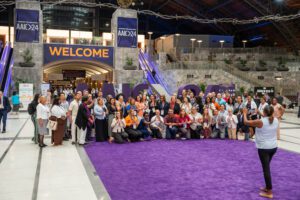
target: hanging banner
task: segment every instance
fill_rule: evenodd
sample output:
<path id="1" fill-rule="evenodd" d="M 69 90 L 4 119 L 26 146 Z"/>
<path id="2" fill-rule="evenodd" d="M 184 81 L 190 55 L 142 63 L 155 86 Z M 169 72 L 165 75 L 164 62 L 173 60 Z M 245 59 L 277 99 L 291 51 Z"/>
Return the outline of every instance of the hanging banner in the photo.
<path id="1" fill-rule="evenodd" d="M 27 108 L 30 103 L 33 99 L 33 84 L 27 83 L 20 83 L 19 86 L 19 91 L 20 101 L 23 105 L 23 108 L 20 110 L 27 110 Z"/>
<path id="2" fill-rule="evenodd" d="M 53 62 L 67 60 L 86 60 L 100 62 L 108 65 L 112 67 L 113 67 L 113 47 L 95 46 L 72 45 L 65 44 L 44 44 L 44 65 Z"/>
<path id="3" fill-rule="evenodd" d="M 117 46 L 120 47 L 137 48 L 137 41 L 138 37 L 137 28 L 137 19 L 135 18 L 130 18 L 118 17 L 118 21 L 117 40 Z"/>
<path id="4" fill-rule="evenodd" d="M 39 42 L 39 11 L 35 10 L 16 9 L 16 20 L 15 25 L 16 29 L 15 40 L 17 42 L 27 42 L 34 43 Z"/>

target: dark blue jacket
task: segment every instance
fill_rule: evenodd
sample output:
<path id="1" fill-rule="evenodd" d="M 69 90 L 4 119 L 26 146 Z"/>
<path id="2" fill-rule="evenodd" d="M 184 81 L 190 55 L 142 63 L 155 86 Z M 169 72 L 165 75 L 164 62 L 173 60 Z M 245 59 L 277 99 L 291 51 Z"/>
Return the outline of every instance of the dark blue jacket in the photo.
<path id="1" fill-rule="evenodd" d="M 4 96 L 2 96 L 3 100 L 3 109 L 0 109 L 0 111 L 3 110 L 9 112 L 11 111 L 11 107 L 8 97 Z"/>

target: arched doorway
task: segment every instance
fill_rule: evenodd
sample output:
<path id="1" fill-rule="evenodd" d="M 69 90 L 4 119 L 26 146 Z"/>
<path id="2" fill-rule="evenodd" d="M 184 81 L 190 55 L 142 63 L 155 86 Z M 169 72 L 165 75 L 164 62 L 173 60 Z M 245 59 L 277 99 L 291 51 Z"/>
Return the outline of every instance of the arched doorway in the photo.
<path id="1" fill-rule="evenodd" d="M 97 87 L 100 88 L 103 82 L 113 82 L 113 68 L 110 66 L 100 62 L 91 61 L 87 60 L 78 60 L 67 60 L 51 62 L 43 67 L 43 81 L 51 83 L 52 86 L 57 86 L 76 87 L 77 84 L 82 83 L 86 83 L 89 87 L 93 88 Z M 84 72 L 84 77 L 82 76 L 76 77 L 76 72 Z M 68 73 L 74 73 L 75 72 L 74 77 L 70 78 L 70 76 L 66 77 L 64 76 Z"/>

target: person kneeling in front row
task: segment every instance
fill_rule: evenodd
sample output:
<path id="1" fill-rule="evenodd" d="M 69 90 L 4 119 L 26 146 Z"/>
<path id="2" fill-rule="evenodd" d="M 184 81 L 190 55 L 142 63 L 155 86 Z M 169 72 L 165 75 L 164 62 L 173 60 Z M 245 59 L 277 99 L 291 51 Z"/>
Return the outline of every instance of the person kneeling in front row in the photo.
<path id="1" fill-rule="evenodd" d="M 143 138 L 148 141 L 151 140 L 151 135 L 150 137 L 151 133 L 150 127 L 151 121 L 150 123 L 149 113 L 145 112 L 143 115 L 143 117 L 140 121 L 138 128 L 139 131 L 143 134 Z"/>
<path id="2" fill-rule="evenodd" d="M 138 129 L 137 131 L 138 124 L 139 126 L 139 121 L 136 115 L 136 111 L 132 109 L 131 109 L 127 112 L 129 112 L 128 116 L 125 119 L 126 124 L 125 131 L 127 134 L 128 132 L 129 139 L 132 141 L 138 141 L 142 140 L 142 134 Z"/>
<path id="3" fill-rule="evenodd" d="M 165 116 L 164 120 L 166 127 L 167 125 L 166 130 L 166 139 L 176 139 L 176 135 L 178 131 L 178 118 L 175 116 L 174 111 L 175 110 L 169 109 L 168 114 L 169 115 Z"/>
<path id="4" fill-rule="evenodd" d="M 114 139 L 115 143 L 122 144 L 126 141 L 130 141 L 128 139 L 128 135 L 124 130 L 124 129 L 126 126 L 125 119 L 122 117 L 120 112 L 116 112 L 115 117 L 116 118 L 113 118 L 111 126 L 112 130 L 112 135 Z"/>
<path id="5" fill-rule="evenodd" d="M 164 125 L 165 127 L 164 122 L 164 120 L 162 116 L 160 116 L 160 111 L 161 110 L 157 109 L 155 111 L 155 116 L 152 117 L 151 120 L 150 128 L 152 132 L 152 137 L 154 138 L 161 139 L 163 138 L 162 133 L 163 135 Z"/>

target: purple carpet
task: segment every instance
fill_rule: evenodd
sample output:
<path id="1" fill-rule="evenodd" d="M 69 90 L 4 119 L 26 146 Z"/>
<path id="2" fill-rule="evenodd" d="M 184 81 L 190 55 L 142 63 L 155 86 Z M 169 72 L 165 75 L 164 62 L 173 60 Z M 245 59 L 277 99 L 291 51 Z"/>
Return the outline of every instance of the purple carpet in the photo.
<path id="1" fill-rule="evenodd" d="M 265 199 L 258 196 L 260 186 L 264 186 L 264 181 L 261 167 L 256 149 L 253 142 L 209 140 L 173 141 L 157 140 L 157 141 L 133 143 L 120 145 L 116 144 L 100 143 L 92 144 L 86 147 L 86 151 L 112 199 L 113 200 L 216 200 L 248 200 Z M 300 155 L 282 150 L 278 150 L 273 159 L 271 165 L 271 169 L 273 180 L 274 199 L 283 200 L 300 200 Z"/>

